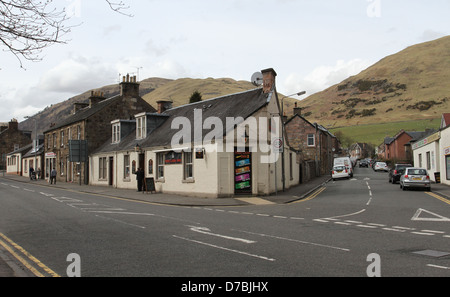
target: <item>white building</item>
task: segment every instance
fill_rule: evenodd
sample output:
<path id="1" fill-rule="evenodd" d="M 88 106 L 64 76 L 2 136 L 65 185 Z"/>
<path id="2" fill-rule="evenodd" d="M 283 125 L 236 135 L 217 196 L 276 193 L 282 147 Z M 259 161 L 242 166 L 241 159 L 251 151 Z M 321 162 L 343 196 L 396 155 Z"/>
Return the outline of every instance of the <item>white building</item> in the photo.
<path id="1" fill-rule="evenodd" d="M 18 175 L 22 176 L 24 172 L 24 168 L 22 162 L 23 156 L 32 148 L 32 144 L 30 144 L 23 147 L 19 148 L 17 148 L 14 152 L 8 153 L 6 159 L 6 164 L 7 174 L 14 175 Z"/>
<path id="2" fill-rule="evenodd" d="M 276 72 L 272 69 L 262 70 L 263 76 L 263 87 L 248 91 L 165 110 L 165 102 L 159 102 L 158 113 L 141 113 L 136 115 L 134 120 L 116 120 L 112 122 L 112 138 L 90 156 L 90 184 L 132 189 L 137 189 L 136 177 L 133 173 L 139 168 L 144 168 L 145 179 L 154 181 L 156 192 L 169 193 L 215 198 L 239 195 L 267 195 L 283 189 L 283 178 L 286 189 L 299 183 L 299 167 L 297 163 L 296 153 L 287 147 L 281 137 L 282 133 L 280 122 L 279 104 L 275 86 Z M 281 151 L 284 149 L 284 154 L 274 154 L 275 147 Z M 270 156 L 279 158 L 275 160 L 269 160 Z M 280 136 L 273 139 L 273 135 Z"/>
<path id="3" fill-rule="evenodd" d="M 414 166 L 426 169 L 429 172 L 431 181 L 440 182 L 440 183 L 450 185 L 450 114 L 445 112 L 442 117 L 440 130 L 437 132 L 416 141 L 412 146 L 414 158 Z"/>
<path id="4" fill-rule="evenodd" d="M 441 183 L 445 184 L 450 185 L 450 126 L 447 126 L 447 127 L 441 130 L 441 134 L 439 150 L 440 159 L 441 179 Z"/>
<path id="5" fill-rule="evenodd" d="M 440 175 L 441 170 L 440 157 L 440 146 L 441 132 L 439 131 L 435 133 L 428 136 L 417 141 L 412 145 L 414 160 L 414 165 L 415 167 L 427 169 L 428 172 L 432 181 L 436 182 Z"/>

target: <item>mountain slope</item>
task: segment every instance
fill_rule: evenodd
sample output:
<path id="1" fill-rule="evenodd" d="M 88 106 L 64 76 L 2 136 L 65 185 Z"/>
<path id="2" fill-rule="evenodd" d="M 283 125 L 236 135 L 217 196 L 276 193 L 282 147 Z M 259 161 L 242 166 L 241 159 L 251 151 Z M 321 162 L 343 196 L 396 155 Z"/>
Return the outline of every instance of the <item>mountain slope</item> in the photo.
<path id="1" fill-rule="evenodd" d="M 311 122 L 318 122 L 328 127 L 334 127 L 376 123 L 395 122 L 409 120 L 430 119 L 439 118 L 443 112 L 450 111 L 450 35 L 437 40 L 412 46 L 396 54 L 387 57 L 355 76 L 349 78 L 340 83 L 313 95 L 300 102 L 299 106 L 303 108 L 303 113 Z"/>
<path id="2" fill-rule="evenodd" d="M 34 131 L 34 119 L 36 119 L 37 129 L 39 134 L 48 129 L 49 129 L 51 124 L 64 120 L 72 114 L 73 110 L 73 104 L 81 102 L 87 103 L 91 92 L 90 90 L 83 93 L 56 104 L 52 104 L 30 118 L 20 123 L 18 127 L 22 130 Z M 169 79 L 157 78 L 149 78 L 140 82 L 140 92 L 141 96 L 153 91 L 167 83 L 173 81 Z M 109 98 L 119 94 L 119 84 L 113 84 L 115 85 L 104 86 L 94 90 L 103 92 L 105 97 Z"/>
<path id="3" fill-rule="evenodd" d="M 200 92 L 202 96 L 202 100 L 205 100 L 248 90 L 256 88 L 249 81 L 237 81 L 227 78 L 212 79 L 214 78 L 200 79 L 182 78 L 170 82 L 158 88 L 154 91 L 141 97 L 156 108 L 156 102 L 160 100 L 173 100 L 173 107 L 182 106 L 180 105 L 188 104 L 192 93 L 196 91 Z"/>

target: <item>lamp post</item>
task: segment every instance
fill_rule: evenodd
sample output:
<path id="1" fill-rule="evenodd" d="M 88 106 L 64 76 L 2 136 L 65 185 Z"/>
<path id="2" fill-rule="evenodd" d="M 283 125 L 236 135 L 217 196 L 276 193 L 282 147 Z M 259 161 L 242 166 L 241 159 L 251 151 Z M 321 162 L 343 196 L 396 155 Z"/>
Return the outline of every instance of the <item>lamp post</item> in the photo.
<path id="1" fill-rule="evenodd" d="M 34 120 L 35 126 L 35 138 L 33 142 L 34 156 L 34 163 L 33 165 L 34 167 L 35 172 L 37 169 L 36 164 L 37 166 L 37 150 L 38 146 L 37 141 L 37 121 L 36 119 L 29 116 L 25 116 L 26 119 L 30 119 Z M 31 174 L 30 172 L 29 174 Z"/>
<path id="2" fill-rule="evenodd" d="M 284 129 L 285 131 L 284 111 L 284 99 L 293 96 L 301 96 L 307 93 L 305 92 L 307 91 L 303 91 L 296 93 L 286 96 L 283 97 L 281 101 L 282 101 L 281 119 L 282 123 L 282 142 L 283 140 L 282 149 L 282 177 L 283 193 L 285 190 L 285 136 Z"/>

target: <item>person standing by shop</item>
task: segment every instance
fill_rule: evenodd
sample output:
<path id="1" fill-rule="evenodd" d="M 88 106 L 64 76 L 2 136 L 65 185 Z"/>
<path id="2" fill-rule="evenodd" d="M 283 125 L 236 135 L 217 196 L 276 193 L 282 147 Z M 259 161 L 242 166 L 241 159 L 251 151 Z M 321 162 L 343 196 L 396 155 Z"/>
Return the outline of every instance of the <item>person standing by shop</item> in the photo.
<path id="1" fill-rule="evenodd" d="M 136 176 L 138 192 L 142 191 L 143 182 L 144 176 L 144 170 L 141 168 L 137 168 L 139 169 L 135 172 Z"/>

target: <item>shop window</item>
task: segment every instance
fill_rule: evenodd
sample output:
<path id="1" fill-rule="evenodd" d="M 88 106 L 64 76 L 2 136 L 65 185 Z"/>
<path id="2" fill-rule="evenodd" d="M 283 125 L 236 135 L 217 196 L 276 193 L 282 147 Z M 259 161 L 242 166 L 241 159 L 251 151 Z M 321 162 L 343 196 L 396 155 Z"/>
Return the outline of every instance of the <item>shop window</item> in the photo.
<path id="1" fill-rule="evenodd" d="M 165 158 L 165 154 L 163 153 L 157 153 L 157 179 L 164 178 L 164 170 Z"/>

